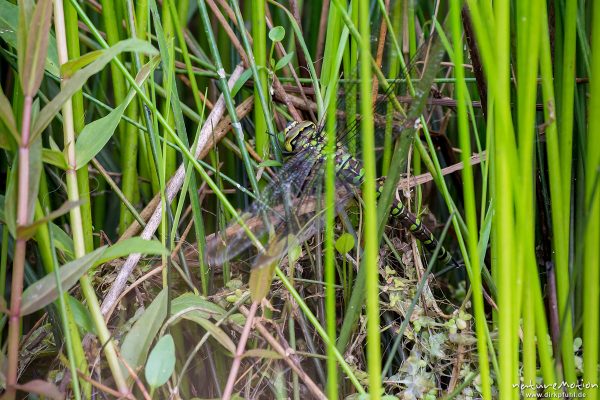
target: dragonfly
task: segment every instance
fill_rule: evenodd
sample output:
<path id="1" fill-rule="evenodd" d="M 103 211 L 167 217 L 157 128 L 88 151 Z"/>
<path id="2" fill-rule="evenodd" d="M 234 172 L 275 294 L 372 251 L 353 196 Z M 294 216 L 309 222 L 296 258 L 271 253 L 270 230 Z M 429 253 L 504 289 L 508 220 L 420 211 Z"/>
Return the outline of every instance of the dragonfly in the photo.
<path id="1" fill-rule="evenodd" d="M 302 243 L 317 233 L 326 207 L 322 204 L 324 172 L 326 156 L 327 134 L 323 123 L 317 124 L 311 121 L 290 121 L 284 130 L 283 149 L 285 162 L 276 177 L 260 194 L 254 202 L 241 216 L 242 222 L 259 238 L 275 238 L 293 237 L 295 243 Z M 364 172 L 359 154 L 353 154 L 346 144 L 355 139 L 360 131 L 360 115 L 337 134 L 335 150 L 336 192 L 336 208 L 343 209 L 349 199 L 353 197 L 364 181 Z M 416 95 L 413 99 L 407 112 L 393 112 L 393 131 L 396 136 L 414 127 L 418 122 L 443 56 L 441 44 L 437 40 L 431 47 L 429 60 L 415 89 Z M 239 223 L 235 222 L 208 239 L 206 249 L 206 261 L 211 265 L 221 265 L 249 249 L 253 243 Z M 394 199 L 390 214 L 431 252 L 438 248 L 438 260 L 444 265 L 456 264 L 451 255 L 438 241 L 432 232 L 400 200 Z M 398 88 L 398 79 L 389 84 L 382 99 L 389 99 Z M 390 111 L 385 100 L 379 100 L 375 107 L 377 116 Z M 381 196 L 385 178 L 377 180 L 377 196 Z M 287 250 L 287 246 L 279 246 L 282 253 Z"/>

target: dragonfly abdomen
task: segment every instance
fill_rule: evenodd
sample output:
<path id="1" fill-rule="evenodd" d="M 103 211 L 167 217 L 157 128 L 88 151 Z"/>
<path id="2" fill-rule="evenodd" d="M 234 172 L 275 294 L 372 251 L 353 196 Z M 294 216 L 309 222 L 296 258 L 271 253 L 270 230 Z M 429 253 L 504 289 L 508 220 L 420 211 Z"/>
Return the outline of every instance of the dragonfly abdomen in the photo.
<path id="1" fill-rule="evenodd" d="M 429 251 L 433 252 L 438 245 L 438 241 L 430 230 L 413 214 L 403 205 L 401 201 L 394 199 L 391 210 L 391 216 L 398 219 L 406 229 L 426 247 Z M 343 147 L 339 146 L 336 152 L 336 168 L 338 176 L 345 182 L 356 187 L 360 187 L 364 180 L 364 170 L 361 163 L 347 151 Z M 438 255 L 438 259 L 445 264 L 451 263 L 452 259 L 450 253 L 442 246 L 439 251 Z M 379 179 L 377 186 L 377 198 L 381 195 L 383 189 L 384 179 Z"/>

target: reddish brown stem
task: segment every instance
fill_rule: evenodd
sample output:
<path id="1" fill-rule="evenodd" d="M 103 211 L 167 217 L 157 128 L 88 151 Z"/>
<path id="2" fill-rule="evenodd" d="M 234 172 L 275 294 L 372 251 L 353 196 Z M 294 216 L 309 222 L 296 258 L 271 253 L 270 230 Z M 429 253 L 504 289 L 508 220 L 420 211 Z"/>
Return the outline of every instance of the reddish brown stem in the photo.
<path id="1" fill-rule="evenodd" d="M 231 398 L 240 366 L 242 357 L 245 350 L 246 345 L 253 323 L 259 303 L 258 301 L 254 301 L 251 305 L 243 331 L 239 341 L 226 385 L 223 393 L 222 400 L 228 400 Z"/>
<path id="2" fill-rule="evenodd" d="M 24 270 L 27 240 L 17 235 L 16 245 L 13 262 L 8 342 L 8 363 L 6 381 L 6 392 L 5 399 L 9 400 L 14 399 L 16 392 L 15 386 L 17 382 L 20 327 L 20 310 L 22 297 Z M 30 127 L 33 97 L 29 95 L 25 97 L 22 118 L 22 127 L 18 158 L 18 195 L 16 224 L 18 228 L 28 225 L 29 220 L 29 201 L 28 197 L 29 187 L 29 147 Z"/>

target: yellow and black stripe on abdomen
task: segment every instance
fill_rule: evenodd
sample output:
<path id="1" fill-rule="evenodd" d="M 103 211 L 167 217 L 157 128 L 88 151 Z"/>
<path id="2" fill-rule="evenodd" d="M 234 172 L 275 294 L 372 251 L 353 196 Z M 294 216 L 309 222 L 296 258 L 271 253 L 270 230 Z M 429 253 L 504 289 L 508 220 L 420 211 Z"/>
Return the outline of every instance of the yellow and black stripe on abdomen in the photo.
<path id="1" fill-rule="evenodd" d="M 409 230 L 413 236 L 419 240 L 430 252 L 434 252 L 438 245 L 438 241 L 433 234 L 420 220 L 420 219 L 410 212 L 401 202 L 394 198 L 390 212 L 391 216 L 399 220 L 405 228 Z M 438 259 L 446 264 L 453 259 L 442 245 L 438 253 Z M 377 196 L 379 197 L 383 189 L 383 182 L 379 180 L 377 190 Z"/>

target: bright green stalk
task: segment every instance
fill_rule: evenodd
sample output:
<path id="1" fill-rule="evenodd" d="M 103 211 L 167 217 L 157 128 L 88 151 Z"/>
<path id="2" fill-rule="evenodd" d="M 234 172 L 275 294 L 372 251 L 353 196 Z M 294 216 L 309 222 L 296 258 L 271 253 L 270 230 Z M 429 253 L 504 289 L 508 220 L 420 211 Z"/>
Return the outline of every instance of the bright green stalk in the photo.
<path id="1" fill-rule="evenodd" d="M 104 345 L 104 350 L 111 372 L 120 392 L 124 394 L 128 393 L 128 387 L 123 375 L 110 334 L 100 311 L 100 306 L 90 279 L 89 275 L 85 274 L 80 279 L 81 289 L 87 301 L 100 341 Z M 75 137 L 73 122 L 73 111 L 70 100 L 62 107 L 63 121 L 63 127 L 65 146 L 65 155 L 68 168 L 66 172 L 67 193 L 70 201 L 78 201 L 79 197 L 76 170 Z M 66 37 L 62 1 L 55 0 L 55 27 L 59 57 L 59 62 L 63 64 L 68 61 Z M 69 211 L 76 258 L 84 256 L 86 252 L 81 210 L 78 206 Z"/>
<path id="2" fill-rule="evenodd" d="M 495 56 L 495 79 L 490 88 L 493 93 L 495 111 L 494 116 L 494 151 L 492 162 L 496 163 L 494 170 L 494 177 L 496 208 L 495 222 L 496 230 L 496 246 L 500 249 L 495 267 L 497 271 L 498 303 L 498 322 L 499 338 L 498 347 L 500 374 L 499 383 L 500 396 L 505 399 L 516 398 L 518 394 L 517 388 L 512 386 L 514 376 L 518 370 L 517 333 L 518 327 L 515 320 L 521 309 L 515 306 L 515 283 L 520 277 L 516 268 L 518 247 L 515 239 L 514 203 L 514 179 L 512 172 L 517 164 L 515 154 L 515 145 L 511 113 L 510 74 L 510 1 L 500 1 L 494 6 L 496 24 L 495 39 L 496 58 Z"/>
<path id="3" fill-rule="evenodd" d="M 551 189 L 551 199 L 554 204 L 557 195 L 562 196 L 557 213 L 552 213 L 554 230 L 561 230 L 561 240 L 554 241 L 556 268 L 556 280 L 561 331 L 561 351 L 564 374 L 566 381 L 573 383 L 577 381 L 573 348 L 572 305 L 569 265 L 570 236 L 572 152 L 574 92 L 576 35 L 577 1 L 566 1 L 565 5 L 564 22 L 564 37 L 562 43 L 562 64 L 560 74 L 561 80 L 559 90 L 560 94 L 558 116 L 558 161 L 559 170 L 553 171 L 558 174 L 559 182 L 551 178 L 550 185 L 560 184 L 559 188 Z M 554 161 L 549 158 L 549 163 Z M 554 237 L 559 239 L 559 234 Z"/>
<path id="4" fill-rule="evenodd" d="M 519 273 L 521 277 L 520 281 L 524 283 L 522 304 L 523 320 L 523 377 L 525 383 L 536 382 L 535 331 L 534 300 L 533 296 L 536 292 L 534 286 L 539 285 L 539 278 L 527 273 L 527 269 L 533 269 L 536 264 L 535 251 L 535 218 L 531 218 L 531 210 L 535 210 L 534 152 L 535 136 L 535 103 L 537 91 L 537 80 L 539 45 L 539 35 L 540 17 L 538 11 L 540 7 L 539 2 L 522 2 L 517 4 L 517 82 L 518 129 L 519 155 L 520 159 L 519 170 L 519 178 L 521 190 L 515 198 L 515 207 L 517 215 L 517 230 L 514 235 L 519 238 Z M 516 321 L 518 325 L 518 313 L 514 313 Z M 519 379 L 519 375 L 515 374 L 512 379 Z M 524 279 L 527 275 L 531 279 Z"/>
<path id="5" fill-rule="evenodd" d="M 547 161 L 552 214 L 553 242 L 558 298 L 559 316 L 561 324 L 561 341 L 560 345 L 563 362 L 565 362 L 565 358 L 573 359 L 573 337 L 571 321 L 571 308 L 569 304 L 569 279 L 568 270 L 569 248 L 569 226 L 561 217 L 565 211 L 563 190 L 570 190 L 570 185 L 563 184 L 562 179 L 563 174 L 560 157 L 560 146 L 554 107 L 555 103 L 552 69 L 551 52 L 547 21 L 542 17 L 540 64 L 541 68 L 543 103 L 545 119 L 548 123 L 546 130 Z M 565 374 L 570 376 L 574 373 L 566 372 L 566 367 L 573 364 L 570 360 L 564 364 Z M 570 213 L 567 211 L 567 223 Z"/>
<path id="6" fill-rule="evenodd" d="M 341 34 L 342 22 L 339 16 L 339 12 L 337 7 L 329 7 L 329 10 L 327 24 L 327 29 L 321 71 L 321 92 L 324 93 L 326 88 L 330 88 L 329 82 L 333 73 L 332 69 L 334 68 L 337 51 L 339 44 L 339 38 Z"/>
<path id="7" fill-rule="evenodd" d="M 325 54 L 332 53 L 329 57 L 325 57 L 321 69 L 321 74 L 328 74 L 328 86 L 323 86 L 327 93 L 326 97 L 327 111 L 326 127 L 327 141 L 325 151 L 326 156 L 325 175 L 325 256 L 324 264 L 325 290 L 325 310 L 327 333 L 330 340 L 327 346 L 327 396 L 331 399 L 338 399 L 338 380 L 337 365 L 335 357 L 337 332 L 336 297 L 335 279 L 336 275 L 334 236 L 336 190 L 335 183 L 335 162 L 337 107 L 336 97 L 337 89 L 337 73 L 339 69 L 341 60 L 338 56 L 342 54 L 348 35 L 346 29 L 345 40 L 340 43 L 339 36 L 330 36 L 328 31 Z M 329 21 L 339 28 L 341 23 L 335 15 L 334 8 L 330 8 Z"/>
<path id="8" fill-rule="evenodd" d="M 467 270 L 470 274 L 471 286 L 473 293 L 473 304 L 475 320 L 482 394 L 484 399 L 491 399 L 491 386 L 487 345 L 487 321 L 483 302 L 480 257 L 478 245 L 478 236 L 475 191 L 472 167 L 469 161 L 471 150 L 466 101 L 466 86 L 463 81 L 464 77 L 462 31 L 462 22 L 460 16 L 461 0 L 452 0 L 451 5 L 451 22 L 454 47 L 454 68 L 456 80 L 456 89 L 458 128 L 461 148 L 461 156 L 464 167 L 462 171 L 465 208 L 465 217 L 469 233 L 467 240 L 471 268 Z"/>
<path id="9" fill-rule="evenodd" d="M 334 248 L 335 200 L 336 199 L 335 176 L 335 139 L 336 115 L 336 101 L 331 101 L 328 106 L 327 121 L 326 169 L 325 192 L 325 205 L 326 209 L 325 232 L 325 261 L 324 265 L 325 277 L 325 311 L 327 326 L 327 334 L 331 340 L 327 348 L 327 390 L 328 398 L 333 399 L 338 398 L 338 387 L 337 366 L 334 354 L 335 350 L 335 340 L 337 336 L 336 299 L 335 278 L 336 272 Z M 335 90 L 336 85 L 333 83 L 329 85 L 329 90 Z"/>
<path id="10" fill-rule="evenodd" d="M 376 170 L 374 144 L 373 110 L 371 100 L 372 87 L 370 35 L 369 4 L 368 0 L 359 0 L 359 29 L 362 39 L 360 46 L 360 98 L 362 147 L 364 174 L 364 180 L 362 190 L 362 195 L 365 205 L 364 253 L 366 273 L 367 354 L 367 358 L 369 381 L 369 398 L 376 400 L 381 399 L 381 356 L 379 314 L 379 281 L 378 258 L 377 215 L 376 190 Z"/>
<path id="11" fill-rule="evenodd" d="M 587 384 L 598 385 L 599 317 L 599 311 L 600 293 L 598 283 L 600 279 L 600 255 L 598 251 L 598 243 L 600 243 L 600 191 L 596 185 L 598 177 L 598 166 L 600 166 L 600 121 L 594 114 L 600 107 L 600 52 L 594 50 L 591 54 L 590 97 L 588 111 L 588 126 L 585 185 L 586 185 L 585 202 L 587 221 L 584 242 L 584 262 L 583 269 L 584 281 L 583 296 L 585 300 L 583 306 L 584 320 L 583 335 L 583 341 L 585 345 L 583 382 Z M 593 2 L 592 27 L 591 45 L 600 44 L 600 4 Z M 586 398 L 591 399 L 598 399 L 598 387 L 585 390 Z"/>
<path id="12" fill-rule="evenodd" d="M 554 107 L 555 103 L 554 94 L 551 53 L 545 1 L 541 4 L 540 55 L 540 70 L 542 94 L 544 109 L 544 118 L 547 123 L 546 130 L 547 162 L 549 171 L 550 193 L 552 198 L 551 207 L 552 214 L 560 213 L 561 208 L 560 183 L 560 162 L 558 152 L 557 125 L 554 114 Z M 547 347 L 542 343 L 538 345 L 543 375 L 545 384 L 552 384 L 556 379 L 556 375 L 553 370 L 548 364 L 552 357 L 547 354 Z M 553 219 L 553 245 L 555 252 L 555 260 L 560 259 L 559 253 L 565 250 L 559 243 L 567 233 L 558 219 Z M 546 319 L 540 320 L 543 316 L 544 307 L 537 298 L 541 296 L 541 290 L 538 285 L 537 291 L 536 318 L 537 336 L 544 337 L 542 330 L 546 329 Z M 541 351 L 543 346 L 545 352 Z"/>
<path id="13" fill-rule="evenodd" d="M 250 63 L 255 63 L 258 68 L 257 74 L 258 78 L 254 85 L 254 97 L 259 100 L 259 86 L 262 93 L 267 93 L 267 51 L 266 40 L 267 36 L 266 29 L 265 10 L 266 0 L 258 0 L 252 2 L 251 11 L 254 62 L 249 60 Z M 267 158 L 269 150 L 269 139 L 263 105 L 260 101 L 255 101 L 254 116 L 256 143 L 256 150 L 261 158 Z M 245 29 L 242 29 L 242 35 L 245 39 Z M 233 7 L 238 8 L 237 3 Z M 243 24 L 239 27 L 243 28 Z"/>

